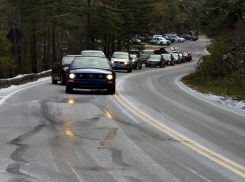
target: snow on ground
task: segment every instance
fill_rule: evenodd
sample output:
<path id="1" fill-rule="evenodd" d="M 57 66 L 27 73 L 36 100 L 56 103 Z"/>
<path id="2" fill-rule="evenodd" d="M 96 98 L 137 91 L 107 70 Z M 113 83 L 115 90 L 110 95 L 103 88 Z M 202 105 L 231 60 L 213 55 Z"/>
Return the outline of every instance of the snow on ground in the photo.
<path id="1" fill-rule="evenodd" d="M 205 94 L 198 92 L 197 91 L 192 89 L 188 87 L 182 82 L 180 80 L 184 75 L 182 76 L 177 78 L 176 80 L 176 84 L 183 90 L 187 92 L 195 97 L 196 97 L 202 100 L 217 106 L 220 107 L 231 110 L 235 110 L 239 112 L 240 113 L 244 113 L 241 115 L 244 115 L 245 111 L 245 104 L 243 101 L 239 101 L 233 98 L 225 97 L 209 94 Z"/>

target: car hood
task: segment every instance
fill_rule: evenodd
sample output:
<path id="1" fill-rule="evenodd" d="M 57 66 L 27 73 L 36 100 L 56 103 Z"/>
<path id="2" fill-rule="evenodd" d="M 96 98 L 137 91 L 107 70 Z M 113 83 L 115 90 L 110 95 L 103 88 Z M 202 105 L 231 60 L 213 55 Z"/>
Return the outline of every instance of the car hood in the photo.
<path id="1" fill-rule="evenodd" d="M 111 74 L 112 72 L 112 70 L 105 69 L 95 68 L 75 68 L 77 69 L 72 69 L 71 68 L 70 73 L 86 73 L 101 74 Z"/>
<path id="2" fill-rule="evenodd" d="M 148 59 L 148 61 L 161 61 L 158 59 Z"/>

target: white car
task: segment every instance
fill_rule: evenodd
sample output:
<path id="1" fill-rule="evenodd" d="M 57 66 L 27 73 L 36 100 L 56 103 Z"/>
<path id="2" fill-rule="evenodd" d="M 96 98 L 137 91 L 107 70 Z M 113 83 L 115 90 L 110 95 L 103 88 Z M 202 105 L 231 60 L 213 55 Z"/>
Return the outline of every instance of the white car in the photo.
<path id="1" fill-rule="evenodd" d="M 174 36 L 170 36 L 168 37 L 172 38 L 176 40 L 174 41 L 183 42 L 187 39 L 176 36 L 172 35 Z"/>
<path id="2" fill-rule="evenodd" d="M 155 43 L 159 45 L 169 45 L 168 41 L 165 39 L 161 37 L 156 37 L 149 41 L 150 42 Z"/>

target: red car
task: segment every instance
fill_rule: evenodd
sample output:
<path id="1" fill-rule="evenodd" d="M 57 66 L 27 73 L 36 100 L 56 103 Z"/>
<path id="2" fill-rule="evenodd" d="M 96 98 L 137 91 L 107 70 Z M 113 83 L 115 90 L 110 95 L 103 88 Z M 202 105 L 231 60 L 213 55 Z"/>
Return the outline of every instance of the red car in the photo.
<path id="1" fill-rule="evenodd" d="M 185 58 L 185 61 L 186 59 L 189 63 L 192 59 L 192 54 L 187 51 L 178 51 L 182 53 Z"/>

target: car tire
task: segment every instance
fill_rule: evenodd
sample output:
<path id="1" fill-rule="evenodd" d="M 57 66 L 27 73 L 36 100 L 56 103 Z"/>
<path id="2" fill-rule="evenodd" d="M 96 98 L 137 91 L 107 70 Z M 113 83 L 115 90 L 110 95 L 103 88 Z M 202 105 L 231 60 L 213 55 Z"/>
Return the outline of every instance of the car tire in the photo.
<path id="1" fill-rule="evenodd" d="M 73 91 L 73 87 L 69 86 L 66 86 L 66 93 L 72 93 Z"/>
<path id="2" fill-rule="evenodd" d="M 180 38 L 179 40 L 178 38 L 178 42 L 181 42 Z"/>
<path id="3" fill-rule="evenodd" d="M 61 85 L 65 85 L 66 83 L 66 81 L 63 81 L 63 74 L 61 73 L 60 75 Z"/>
<path id="4" fill-rule="evenodd" d="M 142 69 L 142 62 L 139 68 L 140 69 Z"/>
<path id="5" fill-rule="evenodd" d="M 163 64 L 162 64 L 158 67 L 163 68 Z"/>
<path id="6" fill-rule="evenodd" d="M 145 64 L 145 67 L 147 67 L 149 66 Z"/>
<path id="7" fill-rule="evenodd" d="M 127 70 L 128 73 L 132 72 L 132 67 Z"/>
<path id="8" fill-rule="evenodd" d="M 115 94 L 115 86 L 111 88 L 109 88 L 107 89 L 107 93 L 113 95 L 111 94 Z"/>
<path id="9" fill-rule="evenodd" d="M 160 41 L 160 45 L 163 45 L 162 41 L 161 43 Z"/>
<path id="10" fill-rule="evenodd" d="M 52 84 L 57 84 L 57 80 L 54 80 L 54 77 L 52 72 L 51 77 Z"/>

